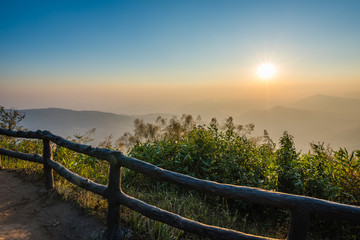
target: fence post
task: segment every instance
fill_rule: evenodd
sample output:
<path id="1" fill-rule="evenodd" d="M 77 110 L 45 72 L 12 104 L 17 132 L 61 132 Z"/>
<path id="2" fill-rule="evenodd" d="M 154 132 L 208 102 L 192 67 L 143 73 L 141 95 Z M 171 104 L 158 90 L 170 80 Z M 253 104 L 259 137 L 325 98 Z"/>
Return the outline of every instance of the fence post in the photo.
<path id="1" fill-rule="evenodd" d="M 120 177 L 121 171 L 121 167 L 116 158 L 114 157 L 110 162 L 109 160 L 110 166 L 109 180 L 108 187 L 108 203 L 107 224 L 107 228 L 104 234 L 104 238 L 107 240 L 116 240 L 123 239 L 123 234 L 120 228 L 120 205 L 117 199 L 118 194 L 120 193 L 121 181 Z"/>
<path id="2" fill-rule="evenodd" d="M 50 142 L 48 139 L 44 138 L 43 141 L 43 165 L 45 181 L 45 188 L 46 190 L 50 190 L 53 189 L 53 173 L 52 169 L 49 165 L 49 162 L 48 162 L 51 158 L 52 153 L 51 148 Z"/>
<path id="3" fill-rule="evenodd" d="M 291 219 L 290 226 L 288 234 L 288 240 L 305 240 L 308 231 L 310 219 L 309 221 L 309 212 L 300 208 L 295 210 L 293 208 L 291 211 Z"/>

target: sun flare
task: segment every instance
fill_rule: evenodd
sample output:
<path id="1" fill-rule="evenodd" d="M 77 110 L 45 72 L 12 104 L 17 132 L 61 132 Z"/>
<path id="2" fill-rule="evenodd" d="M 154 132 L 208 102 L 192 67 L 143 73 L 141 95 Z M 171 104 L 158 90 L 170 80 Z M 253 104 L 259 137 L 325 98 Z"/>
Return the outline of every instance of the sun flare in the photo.
<path id="1" fill-rule="evenodd" d="M 258 66 L 256 71 L 259 78 L 266 80 L 268 80 L 274 77 L 275 77 L 277 70 L 276 66 L 272 63 L 262 63 L 262 64 Z"/>

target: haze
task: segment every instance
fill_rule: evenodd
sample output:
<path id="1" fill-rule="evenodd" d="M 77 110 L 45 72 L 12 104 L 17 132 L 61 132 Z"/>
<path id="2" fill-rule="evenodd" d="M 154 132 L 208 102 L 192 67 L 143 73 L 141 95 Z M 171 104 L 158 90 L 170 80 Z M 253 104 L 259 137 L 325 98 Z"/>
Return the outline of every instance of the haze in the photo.
<path id="1" fill-rule="evenodd" d="M 239 115 L 255 109 L 270 110 L 277 105 L 290 106 L 300 100 L 317 94 L 357 99 L 360 95 L 360 1 L 236 1 L 202 1 L 0 1 L 0 105 L 10 108 L 24 109 L 53 107 L 78 110 L 93 110 L 125 114 L 167 113 L 180 114 L 186 112 L 205 115 Z M 271 62 L 277 66 L 277 75 L 265 82 L 257 78 L 256 69 L 262 62 Z M 229 110 L 214 110 L 213 106 L 223 109 L 227 106 L 236 104 Z M 346 114 L 346 118 L 359 119 L 353 115 Z"/>

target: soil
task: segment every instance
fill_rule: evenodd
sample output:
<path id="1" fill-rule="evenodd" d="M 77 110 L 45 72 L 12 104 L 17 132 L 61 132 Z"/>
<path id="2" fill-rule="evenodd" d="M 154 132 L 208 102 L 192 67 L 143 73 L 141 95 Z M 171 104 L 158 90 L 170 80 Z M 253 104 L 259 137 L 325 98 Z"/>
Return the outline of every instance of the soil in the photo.
<path id="1" fill-rule="evenodd" d="M 54 190 L 46 191 L 43 183 L 37 181 L 33 182 L 29 177 L 22 176 L 13 171 L 5 170 L 0 170 L 0 240 L 47 240 L 52 239 L 56 240 L 75 239 L 83 240 L 100 239 L 105 227 L 99 219 L 88 215 L 79 209 L 75 207 L 72 203 L 61 200 L 61 196 Z"/>

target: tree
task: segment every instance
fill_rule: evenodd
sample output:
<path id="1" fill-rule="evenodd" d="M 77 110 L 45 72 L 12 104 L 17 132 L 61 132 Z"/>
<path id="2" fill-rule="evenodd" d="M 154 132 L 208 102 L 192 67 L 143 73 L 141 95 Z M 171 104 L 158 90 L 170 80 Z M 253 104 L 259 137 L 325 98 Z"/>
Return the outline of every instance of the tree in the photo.
<path id="1" fill-rule="evenodd" d="M 22 130 L 22 126 L 19 125 L 19 122 L 25 118 L 25 114 L 21 112 L 18 110 L 13 109 L 7 110 L 2 106 L 0 106 L 0 128 L 14 130 Z M 10 141 L 8 137 L 0 136 L 0 144 L 3 145 L 7 145 L 11 142 L 15 143 L 14 142 L 14 140 Z M 1 165 L 1 155 L 0 158 L 0 169 L 2 168 Z"/>
<path id="2" fill-rule="evenodd" d="M 19 122 L 22 121 L 25 117 L 25 113 L 15 109 L 11 109 L 7 110 L 2 106 L 0 106 L 0 127 L 4 129 L 15 130 L 22 130 L 22 126 L 19 125 Z"/>
<path id="3" fill-rule="evenodd" d="M 280 140 L 280 149 L 276 150 L 276 154 L 278 169 L 278 178 L 277 191 L 284 192 L 293 193 L 295 189 L 295 184 L 296 178 L 294 170 L 294 165 L 295 167 L 297 161 L 300 154 L 296 152 L 293 136 L 289 134 L 286 130 Z"/>

